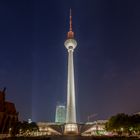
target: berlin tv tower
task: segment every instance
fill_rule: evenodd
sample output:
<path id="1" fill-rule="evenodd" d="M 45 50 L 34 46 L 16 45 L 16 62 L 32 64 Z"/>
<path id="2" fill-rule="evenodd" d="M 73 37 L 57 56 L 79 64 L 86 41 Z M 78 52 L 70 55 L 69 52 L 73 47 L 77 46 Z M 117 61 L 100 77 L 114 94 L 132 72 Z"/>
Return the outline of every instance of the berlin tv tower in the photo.
<path id="1" fill-rule="evenodd" d="M 75 97 L 75 90 L 74 73 L 74 67 L 73 60 L 74 62 L 73 57 L 74 49 L 76 48 L 77 44 L 76 40 L 74 38 L 74 32 L 72 30 L 72 17 L 71 8 L 70 11 L 70 23 L 69 23 L 70 25 L 69 30 L 67 34 L 67 38 L 64 44 L 68 51 L 68 71 L 67 88 L 67 106 L 66 119 L 66 123 L 64 133 L 67 134 L 77 134 L 78 132 L 78 130 L 76 122 L 76 114 Z"/>

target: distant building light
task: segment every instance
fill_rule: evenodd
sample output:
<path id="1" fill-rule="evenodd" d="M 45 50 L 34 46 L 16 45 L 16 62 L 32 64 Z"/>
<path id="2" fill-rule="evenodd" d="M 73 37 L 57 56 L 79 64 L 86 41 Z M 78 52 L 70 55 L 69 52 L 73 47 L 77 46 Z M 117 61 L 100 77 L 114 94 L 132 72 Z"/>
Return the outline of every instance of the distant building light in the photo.
<path id="1" fill-rule="evenodd" d="M 28 119 L 28 122 L 29 124 L 33 122 L 32 121 L 31 119 Z"/>

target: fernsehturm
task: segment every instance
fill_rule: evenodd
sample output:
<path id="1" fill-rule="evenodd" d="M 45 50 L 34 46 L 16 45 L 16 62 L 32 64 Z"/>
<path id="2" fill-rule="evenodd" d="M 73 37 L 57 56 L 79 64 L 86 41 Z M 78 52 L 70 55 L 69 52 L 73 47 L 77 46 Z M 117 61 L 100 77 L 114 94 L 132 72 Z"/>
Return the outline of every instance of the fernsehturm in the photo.
<path id="1" fill-rule="evenodd" d="M 74 32 L 72 30 L 72 20 L 71 9 L 70 11 L 70 26 L 69 30 L 67 34 L 67 38 L 64 44 L 68 51 L 68 71 L 67 88 L 67 105 L 66 120 L 65 133 L 69 133 L 69 132 L 71 133 L 76 131 L 77 134 L 76 114 L 76 110 L 75 99 L 75 90 L 74 73 L 74 62 L 73 64 L 74 60 L 73 57 L 74 49 L 76 48 L 77 44 L 76 40 L 74 38 Z"/>

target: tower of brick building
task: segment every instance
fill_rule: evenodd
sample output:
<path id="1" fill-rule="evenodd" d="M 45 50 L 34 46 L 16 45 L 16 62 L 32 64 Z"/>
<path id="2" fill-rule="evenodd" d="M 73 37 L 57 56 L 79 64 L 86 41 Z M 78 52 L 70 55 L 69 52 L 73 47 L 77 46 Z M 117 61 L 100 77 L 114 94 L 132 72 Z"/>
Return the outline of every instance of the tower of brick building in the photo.
<path id="1" fill-rule="evenodd" d="M 9 129 L 13 127 L 14 125 L 18 120 L 18 112 L 16 111 L 15 104 L 11 102 L 5 101 L 5 94 L 6 88 L 2 89 L 4 90 L 0 90 L 0 133 L 9 133 Z"/>

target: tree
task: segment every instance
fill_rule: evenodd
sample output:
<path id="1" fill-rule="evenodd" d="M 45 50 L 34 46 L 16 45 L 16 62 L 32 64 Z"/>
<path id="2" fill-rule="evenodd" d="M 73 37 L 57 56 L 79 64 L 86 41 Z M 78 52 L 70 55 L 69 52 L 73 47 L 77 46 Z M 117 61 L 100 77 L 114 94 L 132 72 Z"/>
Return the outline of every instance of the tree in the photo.
<path id="1" fill-rule="evenodd" d="M 109 131 L 115 132 L 119 134 L 117 135 L 128 134 L 126 135 L 136 134 L 140 133 L 140 115 L 130 115 L 130 116 L 126 114 L 122 113 L 120 114 L 118 114 L 114 116 L 112 116 L 106 124 L 106 130 Z"/>
<path id="2" fill-rule="evenodd" d="M 39 129 L 36 123 L 35 122 L 29 123 L 25 121 L 23 122 L 18 122 L 13 126 L 11 134 L 14 136 L 14 135 L 19 134 L 29 134 L 29 133 L 38 131 Z"/>

